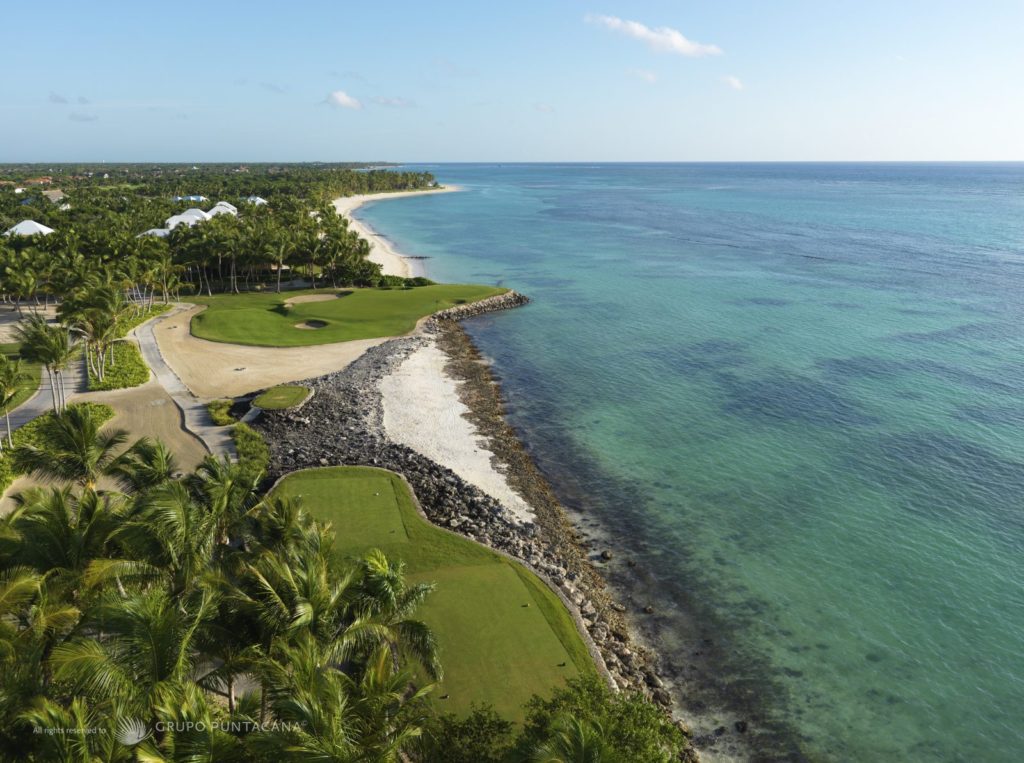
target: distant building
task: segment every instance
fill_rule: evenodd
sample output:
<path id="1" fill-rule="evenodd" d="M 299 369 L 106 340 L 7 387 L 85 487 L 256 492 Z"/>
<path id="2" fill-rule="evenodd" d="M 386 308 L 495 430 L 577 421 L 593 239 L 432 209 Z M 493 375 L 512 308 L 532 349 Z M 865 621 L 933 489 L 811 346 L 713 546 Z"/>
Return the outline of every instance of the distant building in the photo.
<path id="1" fill-rule="evenodd" d="M 173 197 L 173 201 L 178 202 L 184 201 L 195 202 L 204 202 L 208 200 L 206 197 L 199 195 L 186 195 L 184 196 L 177 196 Z"/>
<path id="2" fill-rule="evenodd" d="M 32 220 L 23 220 L 11 228 L 6 231 L 3 235 L 8 236 L 23 236 L 48 235 L 53 233 L 54 229 L 50 228 Z"/>
<path id="3" fill-rule="evenodd" d="M 49 185 L 52 181 L 52 177 L 48 176 L 39 176 L 41 177 L 30 178 L 25 180 L 24 183 L 27 185 Z"/>
<path id="4" fill-rule="evenodd" d="M 197 223 L 211 219 L 211 216 L 203 210 L 196 208 L 191 208 L 180 214 L 172 216 L 165 221 L 165 227 L 171 230 L 181 224 L 191 226 Z"/>
<path id="5" fill-rule="evenodd" d="M 262 205 L 266 205 L 268 202 L 264 199 L 258 196 L 252 195 L 245 198 L 245 201 L 251 204 L 259 206 Z"/>
<path id="6" fill-rule="evenodd" d="M 171 230 L 167 228 L 153 228 L 145 231 L 137 236 L 137 238 L 147 236 L 153 236 L 162 238 L 166 237 L 170 234 Z"/>
<path id="7" fill-rule="evenodd" d="M 237 207 L 225 201 L 220 201 L 209 210 L 208 215 L 212 217 L 222 214 L 229 214 L 236 217 L 238 213 Z"/>
<path id="8" fill-rule="evenodd" d="M 55 189 L 51 190 L 42 191 L 42 195 L 48 199 L 51 203 L 57 203 L 66 198 L 66 194 L 61 189 Z"/>

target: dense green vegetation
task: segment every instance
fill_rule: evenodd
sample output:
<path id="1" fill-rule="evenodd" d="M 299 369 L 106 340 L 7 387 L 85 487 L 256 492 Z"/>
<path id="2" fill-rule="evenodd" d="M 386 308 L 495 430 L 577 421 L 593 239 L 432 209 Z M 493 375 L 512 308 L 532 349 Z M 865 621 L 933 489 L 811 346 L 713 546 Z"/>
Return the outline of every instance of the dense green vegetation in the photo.
<path id="1" fill-rule="evenodd" d="M 149 378 L 149 370 L 137 345 L 132 340 L 125 340 L 113 344 L 110 350 L 110 362 L 102 381 L 94 376 L 90 376 L 88 387 L 90 391 L 110 390 L 134 387 L 146 383 Z"/>
<path id="2" fill-rule="evenodd" d="M 0 176 L 15 181 L 29 173 L 47 176 L 51 182 L 15 195 L 12 185 L 0 188 L 0 231 L 28 218 L 54 229 L 49 236 L 0 238 L 0 292 L 18 306 L 44 304 L 66 293 L 87 271 L 110 270 L 112 280 L 140 301 L 151 302 L 158 293 L 163 300 L 184 293 L 234 292 L 272 288 L 280 290 L 283 284 L 301 278 L 340 286 L 381 284 L 380 267 L 366 259 L 370 245 L 348 228 L 346 219 L 336 214 L 329 200 L 349 194 L 424 188 L 434 181 L 428 173 L 359 171 L 341 166 L 251 166 L 241 173 L 238 167 L 209 166 L 193 169 L 181 166 L 104 168 L 60 167 L 45 171 L 0 166 Z M 238 208 L 238 215 L 222 214 L 195 225 L 178 224 L 167 238 L 139 233 L 164 227 L 167 218 L 191 208 L 210 209 L 216 201 L 226 201 Z M 68 195 L 58 206 L 41 195 L 42 188 L 58 186 Z M 186 195 L 203 195 L 208 201 L 173 200 Z M 254 195 L 267 201 L 260 205 L 245 201 Z"/>
<path id="3" fill-rule="evenodd" d="M 238 463 L 244 475 L 255 485 L 269 467 L 270 455 L 269 449 L 261 434 L 244 423 L 239 423 L 234 426 L 232 432 L 238 456 Z"/>
<path id="4" fill-rule="evenodd" d="M 17 448 L 37 447 L 41 441 L 40 433 L 46 431 L 52 424 L 57 414 L 48 412 L 14 431 L 9 441 L 6 434 L 0 440 L 0 493 L 6 491 L 14 479 L 27 471 L 23 466 L 14 463 L 13 454 Z M 89 411 L 92 418 L 98 425 L 114 417 L 114 411 L 110 406 L 94 403 L 79 403 L 70 405 L 68 409 L 84 409 Z"/>
<path id="5" fill-rule="evenodd" d="M 231 415 L 230 410 L 234 402 L 229 399 L 211 400 L 207 405 L 207 409 L 215 425 L 220 426 L 226 426 L 236 423 L 235 417 Z"/>
<path id="6" fill-rule="evenodd" d="M 345 763 L 467 760 L 474 750 L 497 754 L 475 760 L 533 760 L 668 761 L 678 754 L 684 740 L 661 713 L 642 702 L 613 695 L 590 680 L 549 695 L 575 669 L 593 675 L 584 653 L 547 665 L 573 651 L 559 642 L 573 626 L 526 614 L 540 601 L 527 587 L 490 587 L 490 599 L 458 586 L 475 572 L 516 566 L 494 553 L 432 527 L 415 516 L 403 482 L 380 470 L 318 470 L 289 477 L 273 495 L 259 496 L 254 465 L 265 459 L 266 447 L 244 424 L 235 428 L 241 463 L 208 457 L 193 474 L 179 476 L 174 457 L 160 443 L 141 439 L 122 452 L 127 434 L 99 427 L 103 412 L 91 406 L 73 406 L 40 420 L 31 442 L 13 449 L 15 468 L 67 486 L 26 490 L 13 513 L 0 519 L 0 758 L 33 761 L 340 761 Z M 432 706 L 460 707 L 460 696 L 481 692 L 478 684 L 520 692 L 523 672 L 546 694 L 527 701 L 521 736 L 511 745 L 506 720 L 483 708 L 467 716 L 434 717 Z M 451 608 L 430 613 L 431 600 L 448 588 L 473 596 L 462 608 L 483 627 L 473 635 L 447 622 Z M 333 510 L 334 530 L 303 507 L 305 498 Z M 355 551 L 378 538 L 401 553 L 407 563 L 379 549 Z M 117 734 L 129 719 L 143 731 L 127 742 Z M 487 672 L 458 676 L 466 657 Z M 103 478 L 117 481 L 119 491 L 99 489 Z M 581 749 L 601 750 L 600 756 L 573 757 Z"/>
<path id="7" fill-rule="evenodd" d="M 263 346 L 303 346 L 404 334 L 412 330 L 419 319 L 441 309 L 503 293 L 505 289 L 483 286 L 438 284 L 407 289 L 358 289 L 339 291 L 311 291 L 291 292 L 285 295 L 268 294 L 222 295 L 191 300 L 209 307 L 192 318 L 192 333 L 198 337 L 214 341 Z M 325 301 L 291 302 L 294 298 L 314 294 L 329 297 Z"/>
<path id="8" fill-rule="evenodd" d="M 277 486 L 276 495 L 302 499 L 303 506 L 318 520 L 330 523 L 338 532 L 334 550 L 339 559 L 362 555 L 370 548 L 381 548 L 390 558 L 402 561 L 411 580 L 434 583 L 436 589 L 418 613 L 435 632 L 447 674 L 434 695 L 442 709 L 466 713 L 474 703 L 490 703 L 504 718 L 521 719 L 522 705 L 534 694 L 547 694 L 573 675 L 594 673 L 593 663 L 567 611 L 554 594 L 537 577 L 517 563 L 467 539 L 431 525 L 417 511 L 407 484 L 398 475 L 378 469 L 359 467 L 337 467 L 303 471 L 288 476 Z"/>
<path id="9" fill-rule="evenodd" d="M 310 395 L 310 390 L 306 387 L 295 385 L 279 385 L 265 391 L 253 400 L 253 405 L 266 410 L 280 410 L 293 407 L 303 402 Z"/>

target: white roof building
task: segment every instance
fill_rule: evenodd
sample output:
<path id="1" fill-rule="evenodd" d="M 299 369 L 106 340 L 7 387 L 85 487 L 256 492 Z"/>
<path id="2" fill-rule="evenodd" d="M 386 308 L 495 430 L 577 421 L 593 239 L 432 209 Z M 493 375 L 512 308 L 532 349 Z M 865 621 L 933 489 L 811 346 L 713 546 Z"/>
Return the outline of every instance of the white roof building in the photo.
<path id="1" fill-rule="evenodd" d="M 50 228 L 32 220 L 23 220 L 8 230 L 3 234 L 7 236 L 15 235 L 20 236 L 47 235 L 54 233 L 54 229 Z"/>
<path id="2" fill-rule="evenodd" d="M 245 201 L 258 206 L 262 205 L 266 205 L 268 202 L 264 199 L 258 196 L 253 195 L 246 197 Z"/>
<path id="3" fill-rule="evenodd" d="M 238 212 L 237 208 L 233 205 L 224 201 L 220 201 L 208 211 L 208 216 L 213 217 L 222 214 L 229 214 L 233 216 L 237 216 Z"/>
<path id="4" fill-rule="evenodd" d="M 137 236 L 137 238 L 145 236 L 154 236 L 162 238 L 167 237 L 171 231 L 167 228 L 154 228 L 147 230 Z"/>
<path id="5" fill-rule="evenodd" d="M 165 227 L 172 230 L 180 224 L 184 224 L 191 226 L 199 222 L 211 219 L 210 215 L 198 208 L 191 208 L 180 214 L 172 216 L 165 221 Z"/>
<path id="6" fill-rule="evenodd" d="M 204 202 L 208 200 L 207 198 L 201 195 L 188 195 L 184 196 L 177 196 L 173 197 L 173 201 L 177 202 L 181 201 Z"/>

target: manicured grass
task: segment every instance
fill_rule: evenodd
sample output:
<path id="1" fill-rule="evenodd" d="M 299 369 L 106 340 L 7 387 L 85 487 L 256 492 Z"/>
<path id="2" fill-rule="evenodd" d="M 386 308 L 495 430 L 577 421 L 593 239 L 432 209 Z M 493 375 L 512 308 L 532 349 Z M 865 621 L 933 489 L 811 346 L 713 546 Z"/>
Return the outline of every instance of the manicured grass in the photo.
<path id="1" fill-rule="evenodd" d="M 10 407 L 11 412 L 34 395 L 40 386 L 41 376 L 41 365 L 23 360 L 21 364 L 21 368 L 25 374 L 26 378 Z M 20 355 L 20 343 L 15 342 L 11 343 L 0 343 L 0 353 L 6 355 L 12 359 L 18 359 Z"/>
<path id="2" fill-rule="evenodd" d="M 269 465 L 270 456 L 269 449 L 262 435 L 244 423 L 238 423 L 231 429 L 238 456 L 239 463 L 244 468 L 247 479 L 254 480 L 265 475 Z"/>
<path id="3" fill-rule="evenodd" d="M 505 289 L 487 286 L 439 284 L 412 288 L 385 289 L 375 288 L 344 290 L 307 290 L 273 294 L 216 295 L 212 297 L 194 297 L 189 300 L 209 307 L 191 320 L 191 331 L 196 337 L 221 342 L 273 347 L 306 346 L 377 337 L 402 335 L 412 330 L 419 319 L 442 309 L 503 293 Z M 285 300 L 309 294 L 339 295 L 337 299 L 286 305 Z M 317 321 L 323 324 L 321 328 L 297 328 Z"/>
<path id="4" fill-rule="evenodd" d="M 252 404 L 266 410 L 280 410 L 292 407 L 304 401 L 309 394 L 309 389 L 305 387 L 296 385 L 280 385 L 267 390 L 256 398 Z"/>
<path id="5" fill-rule="evenodd" d="M 436 583 L 436 589 L 417 613 L 436 633 L 446 677 L 432 695 L 441 711 L 463 714 L 475 703 L 490 703 L 505 719 L 522 721 L 522 704 L 534 694 L 546 695 L 568 678 L 583 673 L 594 674 L 595 668 L 568 612 L 549 588 L 526 568 L 478 544 L 435 527 L 418 515 L 407 484 L 392 472 L 366 467 L 334 467 L 300 471 L 284 479 L 276 490 L 283 495 L 301 496 L 304 506 L 319 520 L 331 522 L 336 532 L 335 553 L 343 557 L 359 556 L 370 548 L 380 548 L 389 556 L 403 559 L 411 581 Z"/>

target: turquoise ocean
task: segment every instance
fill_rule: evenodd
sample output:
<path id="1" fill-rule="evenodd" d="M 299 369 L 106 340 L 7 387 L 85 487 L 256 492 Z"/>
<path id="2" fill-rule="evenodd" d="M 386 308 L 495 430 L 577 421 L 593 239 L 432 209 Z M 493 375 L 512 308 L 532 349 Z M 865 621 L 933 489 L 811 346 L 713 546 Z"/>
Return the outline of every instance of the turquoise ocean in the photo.
<path id="1" fill-rule="evenodd" d="M 509 418 L 566 504 L 603 528 L 619 550 L 611 574 L 624 580 L 636 610 L 650 602 L 656 614 L 639 616 L 683 679 L 685 705 L 696 711 L 725 704 L 751 723 L 748 735 L 762 759 L 937 761 L 1018 761 L 1024 757 L 1024 168 L 1022 164 L 550 164 L 546 165 L 422 165 L 463 192 L 374 203 L 357 214 L 406 252 L 426 257 L 425 270 L 436 280 L 497 283 L 523 291 L 534 300 L 527 308 L 470 321 L 466 327 L 493 365 L 509 403 Z"/>

